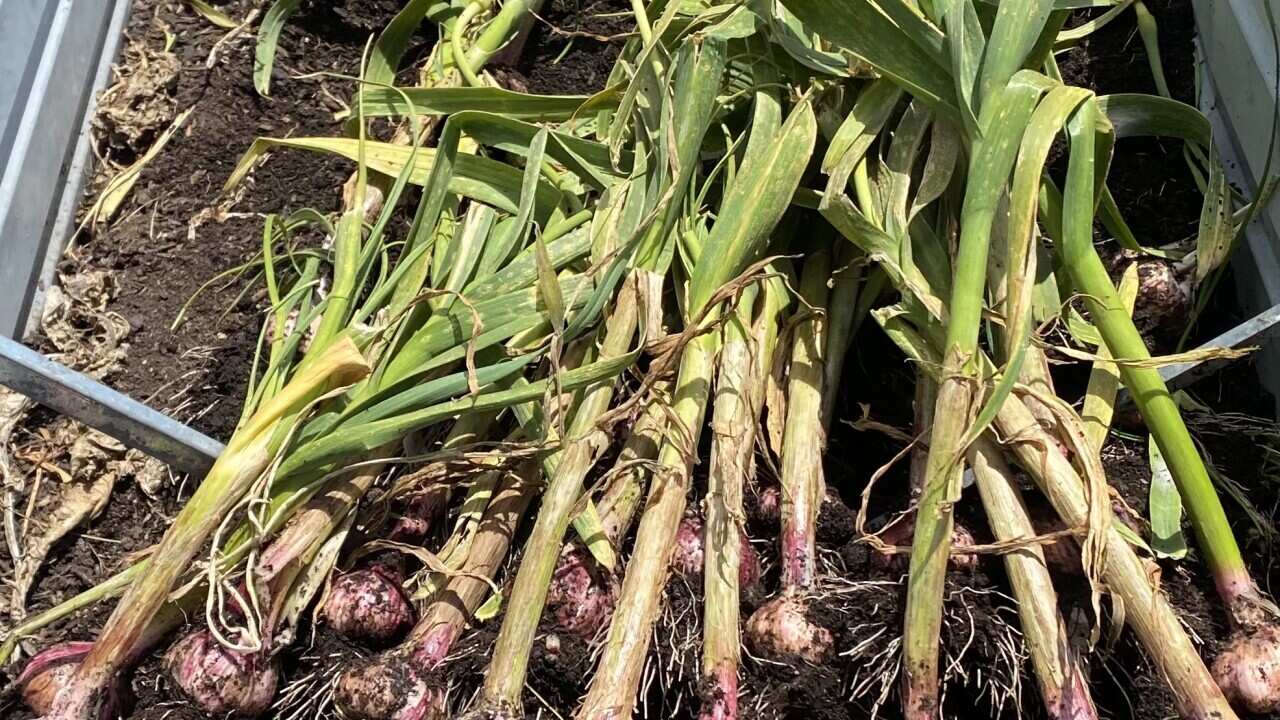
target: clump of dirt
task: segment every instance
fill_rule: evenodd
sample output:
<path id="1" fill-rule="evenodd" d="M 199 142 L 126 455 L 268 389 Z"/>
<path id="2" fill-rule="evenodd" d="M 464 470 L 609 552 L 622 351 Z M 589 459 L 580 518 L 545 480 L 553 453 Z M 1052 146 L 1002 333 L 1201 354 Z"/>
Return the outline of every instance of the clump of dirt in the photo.
<path id="1" fill-rule="evenodd" d="M 176 510 L 172 505 L 151 500 L 133 483 L 123 483 L 117 487 L 100 515 L 71 534 L 58 545 L 54 559 L 37 578 L 35 587 L 28 601 L 28 610 L 37 611 L 47 609 L 91 587 L 125 566 L 150 546 L 166 527 L 166 514 Z M 63 641 L 93 639 L 112 608 L 112 603 L 103 603 L 76 613 L 66 620 L 36 634 L 27 645 L 34 649 L 41 649 Z M 28 720 L 34 717 L 17 698 L 0 696 L 0 716 L 14 720 Z M 4 669 L 5 682 L 11 681 L 21 669 L 21 663 Z M 136 677 L 150 677 L 145 671 Z"/>
<path id="2" fill-rule="evenodd" d="M 281 718 L 320 718 L 334 716 L 333 699 L 334 682 L 341 671 L 368 658 L 371 653 L 369 649 L 346 639 L 322 625 L 316 626 L 303 622 L 299 629 L 298 640 L 285 651 L 282 664 L 287 670 L 279 691 L 274 716 Z M 153 720 L 164 720 L 158 716 Z"/>
<path id="3" fill-rule="evenodd" d="M 300 21 L 302 27 L 310 32 L 321 34 L 320 29 L 328 29 L 335 38 L 345 38 L 348 28 L 371 33 L 380 33 L 386 26 L 389 20 L 405 6 L 404 0 L 361 0 L 357 2 L 350 0 L 307 0 L 303 5 L 305 12 Z"/>
<path id="4" fill-rule="evenodd" d="M 448 694 L 450 717 L 458 717 L 473 706 L 480 690 L 496 639 L 502 615 L 487 622 L 481 627 L 463 634 L 456 643 L 445 663 L 438 668 L 437 675 L 451 683 Z"/>
<path id="5" fill-rule="evenodd" d="M 526 690 L 523 695 L 527 717 L 536 717 L 551 710 L 564 716 L 574 708 L 587 688 L 594 666 L 596 647 L 592 641 L 559 631 L 550 615 L 544 617 L 531 648 L 526 679 Z M 449 703 L 450 717 L 458 717 L 475 706 L 504 616 L 500 615 L 460 637 L 446 662 L 436 670 L 436 675 L 449 685 Z"/>
<path id="6" fill-rule="evenodd" d="M 170 674 L 164 665 L 163 653 L 167 648 L 161 647 L 138 666 L 124 701 L 126 706 L 136 709 L 130 720 L 159 720 L 164 717 L 176 720 L 205 720 L 206 715 L 187 701 L 172 681 Z"/>
<path id="7" fill-rule="evenodd" d="M 535 639 L 530 656 L 526 684 L 533 691 L 525 694 L 526 712 L 533 716 L 541 709 L 549 707 L 562 711 L 576 707 L 579 699 L 587 689 L 594 667 L 594 656 L 592 642 L 574 635 L 560 632 L 553 622 L 543 622 Z"/>
<path id="8" fill-rule="evenodd" d="M 848 542 L 856 533 L 856 512 L 848 506 L 834 493 L 829 492 L 819 514 L 816 530 L 816 536 L 818 541 L 834 547 L 838 547 Z"/>

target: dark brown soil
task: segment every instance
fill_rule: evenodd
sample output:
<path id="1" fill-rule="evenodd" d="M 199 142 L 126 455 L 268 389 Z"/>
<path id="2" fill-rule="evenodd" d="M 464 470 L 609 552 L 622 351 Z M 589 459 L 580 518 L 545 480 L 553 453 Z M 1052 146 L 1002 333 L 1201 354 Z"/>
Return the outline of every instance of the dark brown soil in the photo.
<path id="1" fill-rule="evenodd" d="M 534 714 L 549 707 L 561 710 L 574 707 L 588 686 L 594 663 L 593 648 L 588 641 L 570 634 L 560 633 L 551 625 L 544 625 L 532 648 L 527 685 L 534 691 L 526 694 L 526 711 Z"/>
<path id="2" fill-rule="evenodd" d="M 910 434 L 914 422 L 912 405 L 917 372 L 911 364 L 900 361 L 900 351 L 877 327 L 863 327 L 854 342 L 859 351 L 848 353 L 842 379 L 838 388 L 837 410 L 829 434 L 823 469 L 828 487 L 841 494 L 846 506 L 857 508 L 865 481 L 897 456 L 902 447 L 901 441 L 880 432 L 855 430 L 848 422 L 860 417 L 862 405 L 869 409 L 871 419 Z M 891 467 L 876 483 L 871 504 L 875 507 L 900 508 L 905 506 L 907 496 L 909 459 L 903 458 Z"/>
<path id="3" fill-rule="evenodd" d="M 1132 138 L 1118 141 L 1108 183 L 1128 224 L 1143 246 L 1159 246 L 1193 237 L 1200 212 L 1201 198 L 1183 156 L 1181 141 L 1146 138 Z M 1157 93 L 1147 57 L 1132 14 L 1126 13 L 1057 59 L 1066 83 L 1089 88 L 1101 95 L 1130 92 Z M 1173 98 L 1195 105 L 1195 81 L 1194 50 L 1195 22 L 1190 0 L 1156 0 L 1145 4 L 1158 22 L 1163 67 Z M 1097 11 L 1078 14 L 1078 18 L 1097 15 Z"/>
<path id="4" fill-rule="evenodd" d="M 180 4 L 138 0 L 128 31 L 130 38 L 154 49 L 164 43 L 164 26 L 175 35 L 181 70 L 173 95 L 178 108 L 196 108 L 185 129 L 144 171 L 116 224 L 81 241 L 77 253 L 91 266 L 113 268 L 121 290 L 111 309 L 126 317 L 132 327 L 129 361 L 111 383 L 118 389 L 160 408 L 172 408 L 180 398 L 191 397 L 191 405 L 180 411 L 198 429 L 225 441 L 237 422 L 261 322 L 261 298 L 246 290 L 257 269 L 216 284 L 200 294 L 189 309 L 187 322 L 171 330 L 179 308 L 216 275 L 254 259 L 261 245 L 261 215 L 310 207 L 325 212 L 338 209 L 341 185 L 350 171 L 349 162 L 306 153 L 280 152 L 255 172 L 242 197 L 230 202 L 221 187 L 254 136 L 334 135 L 340 128 L 331 116 L 337 105 L 325 96 L 348 98 L 351 87 L 335 79 L 293 79 L 293 75 L 322 72 L 355 73 L 368 36 L 378 31 L 401 5 L 396 0 L 307 2 L 287 24 L 280 43 L 270 100 L 259 96 L 252 85 L 252 40 L 233 43 L 221 52 L 217 66 L 206 71 L 205 59 L 223 32 Z M 226 218 L 194 219 L 215 206 Z M 235 17 L 241 9 L 233 3 L 226 8 Z"/>
<path id="5" fill-rule="evenodd" d="M 628 0 L 550 0 L 544 6 L 530 34 L 528 43 L 514 69 L 522 76 L 529 91 L 544 94 L 589 94 L 604 87 L 623 44 L 634 28 Z"/>
<path id="6" fill-rule="evenodd" d="M 35 586 L 28 603 L 29 610 L 39 611 L 60 603 L 89 588 L 118 571 L 124 569 L 135 555 L 151 546 L 167 526 L 167 518 L 177 512 L 176 502 L 151 500 L 134 483 L 121 483 L 102 513 L 85 527 L 69 536 L 51 556 L 47 566 L 37 578 Z M 109 606 L 83 611 L 73 616 L 54 631 L 36 636 L 72 640 L 90 640 L 109 610 Z"/>
<path id="7" fill-rule="evenodd" d="M 560 712 L 575 706 L 587 687 L 595 659 L 592 643 L 575 635 L 561 632 L 549 618 L 544 618 L 530 652 L 524 699 L 527 716 L 534 717 L 550 708 Z M 499 615 L 459 640 L 448 661 L 437 670 L 436 675 L 449 685 L 449 709 L 451 717 L 458 717 L 474 707 L 487 671 L 502 619 Z"/>

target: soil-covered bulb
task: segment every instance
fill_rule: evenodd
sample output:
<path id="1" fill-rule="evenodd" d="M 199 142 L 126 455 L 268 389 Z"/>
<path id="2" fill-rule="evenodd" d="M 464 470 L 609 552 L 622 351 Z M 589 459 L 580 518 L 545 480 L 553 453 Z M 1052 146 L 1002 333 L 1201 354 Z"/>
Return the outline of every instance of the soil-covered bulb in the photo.
<path id="1" fill-rule="evenodd" d="M 1225 695 L 1232 704 L 1251 713 L 1268 714 L 1280 710 L 1280 629 L 1269 623 L 1264 623 L 1253 629 L 1237 632 L 1212 664 L 1212 672 L 1215 679 Z"/>
<path id="2" fill-rule="evenodd" d="M 562 555 L 553 575 L 547 597 L 547 607 L 555 619 L 557 625 L 564 632 L 581 637 L 593 637 L 607 622 L 614 608 L 615 592 L 613 585 L 596 570 L 593 562 L 585 551 L 575 547 Z"/>
<path id="3" fill-rule="evenodd" d="M 1117 283 L 1125 270 L 1132 262 L 1137 264 L 1138 285 L 1133 314 L 1134 323 L 1147 340 L 1156 346 L 1153 351 L 1179 337 L 1184 330 L 1192 311 L 1193 301 L 1191 281 L 1192 267 L 1124 249 L 1107 260 L 1110 273 Z"/>
<path id="4" fill-rule="evenodd" d="M 831 631 L 808 619 L 808 604 L 803 598 L 791 593 L 785 593 L 762 606 L 749 618 L 746 627 L 746 635 L 749 646 L 757 653 L 768 659 L 778 661 L 801 660 L 814 664 L 821 664 L 830 656 L 834 643 Z"/>
<path id="5" fill-rule="evenodd" d="M 206 713 L 216 716 L 256 717 L 266 711 L 274 701 L 278 680 L 278 669 L 275 662 L 264 653 L 246 653 L 222 647 L 208 630 L 201 630 L 185 636 L 171 647 L 165 659 L 167 670 L 179 688 Z"/>
<path id="6" fill-rule="evenodd" d="M 375 568 L 354 571 L 341 576 L 334 581 L 321 612 L 325 622 L 337 632 L 351 640 L 384 643 L 398 638 L 412 626 L 414 619 L 413 607 L 398 583 L 384 571 Z"/>
<path id="7" fill-rule="evenodd" d="M 446 717 L 443 693 L 436 688 L 419 673 L 411 659 L 398 656 L 385 656 L 343 672 L 335 689 L 334 700 L 343 717 L 349 720 L 439 720 Z"/>

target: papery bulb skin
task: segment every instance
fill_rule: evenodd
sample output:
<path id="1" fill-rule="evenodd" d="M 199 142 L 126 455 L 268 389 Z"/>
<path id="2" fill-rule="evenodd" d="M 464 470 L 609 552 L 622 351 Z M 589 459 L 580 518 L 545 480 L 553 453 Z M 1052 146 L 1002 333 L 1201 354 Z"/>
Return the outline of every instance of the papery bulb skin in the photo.
<path id="1" fill-rule="evenodd" d="M 706 684 L 700 691 L 702 701 L 697 720 L 735 720 L 739 717 L 738 706 L 738 671 L 737 662 L 732 663 L 724 663 L 706 678 Z"/>
<path id="2" fill-rule="evenodd" d="M 247 653 L 222 647 L 208 630 L 199 630 L 182 638 L 171 647 L 165 658 L 166 667 L 175 684 L 202 710 L 211 715 L 230 715 L 247 718 L 257 717 L 269 708 L 275 697 L 278 680 L 278 669 L 274 660 L 261 653 Z"/>
<path id="3" fill-rule="evenodd" d="M 1259 715 L 1272 713 L 1280 709 L 1280 630 L 1273 624 L 1268 623 L 1237 631 L 1212 663 L 1212 674 L 1228 700 L 1237 708 Z"/>
<path id="4" fill-rule="evenodd" d="M 68 663 L 54 666 L 33 677 L 22 687 L 22 697 L 24 702 L 31 710 L 39 715 L 44 715 L 50 712 L 58 693 L 69 684 L 75 673 L 78 663 Z"/>
<path id="5" fill-rule="evenodd" d="M 958 522 L 953 525 L 952 544 L 953 548 L 971 547 L 977 544 L 975 538 L 969 530 Z M 976 554 L 968 553 L 953 553 L 950 557 L 949 563 L 953 569 L 962 570 L 972 570 L 977 567 L 979 558 Z"/>
<path id="6" fill-rule="evenodd" d="M 588 638 L 595 636 L 608 620 L 614 608 L 615 592 L 613 586 L 594 569 L 594 564 L 585 551 L 574 548 L 562 554 L 548 590 L 546 605 L 561 630 L 572 635 Z"/>
<path id="7" fill-rule="evenodd" d="M 416 494 L 407 499 L 401 514 L 397 517 L 389 533 L 390 539 L 400 542 L 421 543 L 439 522 L 443 511 L 442 504 L 449 494 L 438 487 L 428 491 Z"/>
<path id="8" fill-rule="evenodd" d="M 753 515 L 756 521 L 768 527 L 777 527 L 781 519 L 781 488 L 776 485 L 770 485 L 758 491 Z"/>
<path id="9" fill-rule="evenodd" d="M 704 524 L 700 518 L 691 517 L 683 519 L 678 529 L 671 565 L 673 571 L 687 577 L 700 578 L 705 568 L 704 538 Z M 753 587 L 759 582 L 761 570 L 759 556 L 744 533 L 739 532 L 739 586 L 743 588 Z"/>
<path id="10" fill-rule="evenodd" d="M 756 587 L 760 582 L 761 576 L 761 562 L 758 553 L 745 535 L 740 533 L 741 546 L 739 564 L 739 586 L 744 589 Z"/>
<path id="11" fill-rule="evenodd" d="M 701 519 L 692 517 L 685 517 L 678 526 L 671 562 L 671 567 L 673 571 L 681 575 L 690 576 L 701 576 L 704 566 L 704 527 Z"/>
<path id="12" fill-rule="evenodd" d="M 914 530 L 914 518 L 901 520 L 879 535 L 881 541 L 888 545 L 897 546 L 911 546 Z M 907 554 L 888 554 L 877 552 L 871 552 L 872 565 L 883 570 L 906 570 L 909 561 Z M 958 553 L 953 551 L 948 559 L 949 567 L 954 570 L 970 571 L 978 566 L 978 555 L 969 553 Z M 952 537 L 952 549 L 973 546 L 976 542 L 971 532 L 957 521 L 953 524 Z"/>
<path id="13" fill-rule="evenodd" d="M 400 585 L 388 572 L 374 567 L 346 573 L 334 580 L 321 612 L 322 619 L 338 633 L 351 640 L 382 644 L 399 638 L 413 625 L 415 615 L 413 607 Z"/>
<path id="14" fill-rule="evenodd" d="M 345 720 L 443 720 L 446 716 L 444 693 L 419 672 L 415 663 L 397 650 L 346 670 L 341 675 L 334 692 L 334 701 Z"/>
<path id="15" fill-rule="evenodd" d="M 20 689 L 24 703 L 35 713 L 42 716 L 50 713 L 58 693 L 68 685 L 79 664 L 92 648 L 93 642 L 75 641 L 60 644 L 43 651 L 32 658 L 15 681 L 15 685 Z"/>
<path id="16" fill-rule="evenodd" d="M 749 648 L 767 659 L 784 662 L 798 659 L 813 664 L 821 664 L 829 658 L 833 650 L 834 640 L 829 630 L 809 620 L 807 602 L 793 594 L 786 593 L 769 601 L 754 612 L 747 621 L 745 633 Z"/>

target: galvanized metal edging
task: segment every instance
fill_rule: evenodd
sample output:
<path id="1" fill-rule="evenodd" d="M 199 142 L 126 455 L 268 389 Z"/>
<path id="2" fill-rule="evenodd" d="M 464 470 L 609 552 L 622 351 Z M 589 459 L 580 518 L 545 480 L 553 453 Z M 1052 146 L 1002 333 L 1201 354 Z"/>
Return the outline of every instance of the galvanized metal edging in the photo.
<path id="1" fill-rule="evenodd" d="M 1255 0 L 1193 0 L 1198 30 L 1197 48 L 1200 59 L 1200 108 L 1212 122 L 1214 138 L 1230 183 L 1255 196 L 1267 157 L 1276 104 L 1275 46 L 1262 4 Z M 1245 312 L 1262 315 L 1280 304 L 1280 202 L 1273 201 L 1246 230 L 1243 246 L 1235 253 L 1232 263 L 1239 303 Z M 1277 415 L 1280 415 L 1280 339 L 1273 337 L 1262 344 L 1255 360 L 1261 385 L 1277 399 Z M 1272 173 L 1280 172 L 1280 157 L 1273 160 Z"/>
<path id="2" fill-rule="evenodd" d="M 0 335 L 21 338 L 29 317 L 38 313 L 39 297 L 52 275 L 53 267 L 74 227 L 74 217 L 90 156 L 89 127 L 96 92 L 108 82 L 130 4 L 128 0 L 0 0 L 0 74 L 5 76 L 0 89 L 0 161 Z"/>
<path id="3" fill-rule="evenodd" d="M 53 361 L 15 341 L 0 336 L 0 383 L 46 406 L 112 436 L 123 443 L 168 463 L 177 470 L 200 474 L 208 469 L 224 448 L 221 443 L 110 388 L 95 380 Z"/>
<path id="4" fill-rule="evenodd" d="M 57 262 L 74 230 L 81 194 L 91 162 L 91 122 L 97 93 L 109 83 L 131 3 L 127 0 L 0 0 L 0 24 L 4 42 L 0 44 L 0 384 L 99 430 L 182 471 L 200 473 L 208 469 L 224 445 L 80 373 L 75 372 L 8 338 L 20 339 L 40 310 Z"/>

